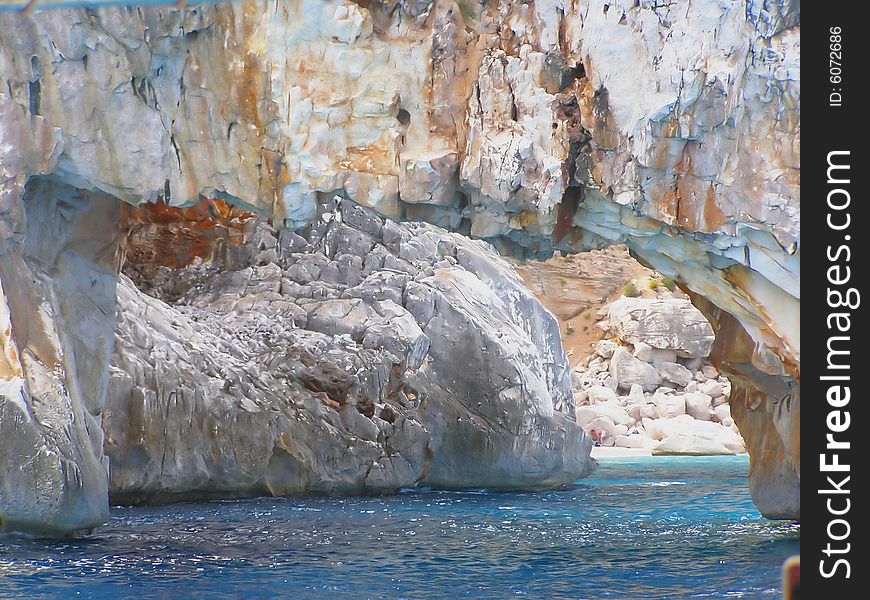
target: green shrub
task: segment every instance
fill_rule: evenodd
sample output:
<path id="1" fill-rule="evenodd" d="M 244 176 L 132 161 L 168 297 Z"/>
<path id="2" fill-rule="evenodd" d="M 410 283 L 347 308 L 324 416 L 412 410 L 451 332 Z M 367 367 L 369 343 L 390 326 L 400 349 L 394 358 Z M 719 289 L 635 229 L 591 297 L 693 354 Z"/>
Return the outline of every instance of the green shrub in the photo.
<path id="1" fill-rule="evenodd" d="M 669 290 L 669 291 L 674 292 L 676 288 L 676 285 L 673 279 L 666 277 L 662 278 L 662 280 L 663 285 Z"/>
<path id="2" fill-rule="evenodd" d="M 660 285 L 659 281 L 655 279 L 650 279 L 648 283 L 648 287 L 652 290 L 656 290 Z"/>
<path id="3" fill-rule="evenodd" d="M 634 298 L 640 296 L 640 292 L 633 281 L 625 285 L 623 289 L 623 295 L 630 298 Z"/>
<path id="4" fill-rule="evenodd" d="M 457 4 L 462 15 L 464 20 L 467 22 L 474 22 L 477 17 L 475 9 L 473 4 L 476 4 L 476 0 L 458 0 Z"/>

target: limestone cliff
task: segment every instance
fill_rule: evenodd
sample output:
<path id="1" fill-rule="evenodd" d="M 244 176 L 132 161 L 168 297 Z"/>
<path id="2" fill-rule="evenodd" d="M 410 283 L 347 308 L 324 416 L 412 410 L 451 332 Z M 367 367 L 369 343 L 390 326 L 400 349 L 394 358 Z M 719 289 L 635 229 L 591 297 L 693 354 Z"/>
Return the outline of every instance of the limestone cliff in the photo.
<path id="1" fill-rule="evenodd" d="M 151 294 L 165 298 L 168 303 L 141 293 L 129 278 L 121 277 L 118 295 L 118 323 L 108 399 L 103 416 L 106 452 L 111 462 L 109 491 L 116 500 L 139 502 L 194 497 L 312 492 L 345 493 L 388 491 L 419 484 L 443 488 L 535 488 L 567 485 L 592 471 L 591 441 L 574 421 L 570 374 L 555 318 L 538 303 L 509 266 L 485 244 L 423 224 L 394 224 L 346 201 L 321 205 L 319 219 L 299 235 L 276 231 L 261 221 L 248 223 L 244 242 L 172 270 L 162 285 L 146 275 Z"/>
<path id="2" fill-rule="evenodd" d="M 25 220 L 25 204 L 40 194 L 39 177 L 135 204 L 159 200 L 176 205 L 217 197 L 270 218 L 287 229 L 305 227 L 336 194 L 398 220 L 422 220 L 491 241 L 500 251 L 521 256 L 545 256 L 554 250 L 581 251 L 621 240 L 642 261 L 680 283 L 716 326 L 719 367 L 734 377 L 735 391 L 746 389 L 743 407 L 731 406 L 752 455 L 751 488 L 762 513 L 786 517 L 799 515 L 799 90 L 799 9 L 796 1 L 694 2 L 445 0 L 275 0 L 185 7 L 70 9 L 0 16 L 0 276 L 9 309 L 0 309 L 5 356 L 0 452 L 15 465 L 44 442 L 28 437 L 10 452 L 9 431 L 21 431 L 15 407 L 24 415 L 50 409 L 58 427 L 37 416 L 41 437 L 49 431 L 71 465 L 100 463 L 100 431 L 93 424 L 105 404 L 113 283 L 96 283 L 97 300 L 64 301 L 69 291 L 91 285 L 83 272 L 107 273 L 101 243 L 79 241 L 77 214 L 59 207 L 54 217 L 71 241 L 53 245 L 51 261 L 37 260 L 32 219 Z M 82 318 L 96 322 L 95 344 L 79 343 Z M 73 282 L 56 261 L 79 256 Z M 57 400 L 41 401 L 38 378 L 51 383 Z M 28 487 L 9 476 L 0 489 Z M 99 512 L 66 524 L 99 521 Z M 86 487 L 106 488 L 96 473 Z"/>

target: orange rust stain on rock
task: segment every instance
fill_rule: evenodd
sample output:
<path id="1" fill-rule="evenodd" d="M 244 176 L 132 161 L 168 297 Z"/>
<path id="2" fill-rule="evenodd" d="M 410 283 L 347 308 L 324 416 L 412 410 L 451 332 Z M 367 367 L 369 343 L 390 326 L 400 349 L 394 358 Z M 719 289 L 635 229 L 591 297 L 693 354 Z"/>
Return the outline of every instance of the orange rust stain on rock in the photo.
<path id="1" fill-rule="evenodd" d="M 703 212 L 703 231 L 708 232 L 714 232 L 719 230 L 726 222 L 726 218 L 716 202 L 716 197 L 714 188 L 712 182 L 708 185 Z"/>
<path id="2" fill-rule="evenodd" d="M 677 223 L 682 228 L 693 231 L 712 232 L 718 231 L 726 221 L 726 217 L 719 208 L 716 202 L 715 191 L 712 182 L 708 184 L 703 195 L 703 203 L 700 198 L 703 181 L 691 175 L 684 174 L 678 176 L 675 194 L 677 201 L 678 216 Z"/>
<path id="3" fill-rule="evenodd" d="M 244 114 L 255 126 L 260 136 L 264 134 L 264 129 L 258 106 L 259 99 L 262 95 L 263 90 L 262 69 L 258 56 L 252 52 L 248 52 L 245 57 L 240 85 L 236 90 L 236 98 Z"/>
<path id="4" fill-rule="evenodd" d="M 379 140 L 375 145 L 371 145 L 351 147 L 347 148 L 347 158 L 339 162 L 340 167 L 346 169 L 374 175 L 395 175 L 396 171 L 393 160 L 388 149 Z"/>
<path id="5" fill-rule="evenodd" d="M 12 334 L 11 327 L 8 325 L 0 335 L 0 379 L 8 379 L 12 377 L 20 377 L 23 375 L 21 367 L 20 360 L 15 344 L 12 339 Z"/>
<path id="6" fill-rule="evenodd" d="M 510 220 L 510 225 L 517 229 L 526 229 L 530 226 L 537 224 L 539 219 L 539 216 L 537 212 L 533 210 L 521 210 L 514 215 Z"/>
<path id="7" fill-rule="evenodd" d="M 121 218 L 122 244 L 127 263 L 140 270 L 161 266 L 180 268 L 188 265 L 196 258 L 211 259 L 219 239 L 235 245 L 244 242 L 248 222 L 253 218 L 254 214 L 235 207 L 220 199 L 201 198 L 197 204 L 187 207 L 168 206 L 162 199 L 153 204 L 147 204 L 136 207 L 123 203 L 121 207 Z"/>
<path id="8" fill-rule="evenodd" d="M 692 189 L 688 178 L 692 173 L 692 162 L 690 153 L 687 146 L 684 147 L 680 162 L 675 166 L 676 178 L 675 190 L 674 192 L 676 203 L 675 211 L 672 216 L 675 223 L 684 228 L 690 230 L 695 228 L 693 211 L 694 207 Z"/>
<path id="9" fill-rule="evenodd" d="M 656 144 L 655 149 L 654 165 L 656 169 L 662 171 L 666 169 L 668 163 L 669 151 L 667 144 Z"/>
<path id="10" fill-rule="evenodd" d="M 667 192 L 653 201 L 654 206 L 656 210 L 656 217 L 660 220 L 670 225 L 675 224 L 675 217 L 679 210 L 679 199 L 675 190 Z"/>
<path id="11" fill-rule="evenodd" d="M 231 61 L 228 80 L 223 83 L 229 87 L 230 112 L 237 111 L 238 120 L 244 125 L 253 124 L 260 139 L 264 136 L 264 128 L 259 108 L 259 101 L 265 97 L 266 70 L 261 66 L 258 54 L 247 46 L 254 33 L 254 25 L 262 14 L 256 3 L 248 2 L 242 6 L 241 15 L 233 8 L 217 11 L 217 31 L 223 32 L 226 56 L 225 60 Z"/>
<path id="12" fill-rule="evenodd" d="M 691 157 L 684 147 L 681 159 L 675 168 L 675 177 L 674 188 L 657 197 L 652 199 L 653 207 L 655 211 L 655 218 L 669 225 L 678 225 L 687 229 L 691 229 L 691 201 L 686 202 L 687 193 L 691 199 L 691 191 L 685 180 L 686 176 L 692 172 Z"/>

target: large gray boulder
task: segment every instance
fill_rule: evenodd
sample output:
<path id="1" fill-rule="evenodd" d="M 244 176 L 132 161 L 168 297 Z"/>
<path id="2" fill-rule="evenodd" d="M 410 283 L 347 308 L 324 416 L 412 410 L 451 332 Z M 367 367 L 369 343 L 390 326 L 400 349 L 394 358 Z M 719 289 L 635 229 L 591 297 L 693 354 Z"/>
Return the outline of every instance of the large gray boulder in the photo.
<path id="1" fill-rule="evenodd" d="M 685 388 L 693 379 L 693 374 L 681 364 L 673 362 L 664 362 L 657 366 L 657 370 L 664 381 L 672 383 L 681 388 Z"/>
<path id="2" fill-rule="evenodd" d="M 686 414 L 676 416 L 643 420 L 645 430 L 652 438 L 661 442 L 652 449 L 653 454 L 741 454 L 747 452 L 742 438 L 738 434 L 728 427 L 708 421 L 699 421 Z"/>
<path id="3" fill-rule="evenodd" d="M 661 299 L 633 298 L 620 298 L 608 307 L 607 322 L 610 332 L 622 340 L 631 344 L 645 343 L 653 348 L 674 351 L 680 356 L 686 358 L 708 356 L 714 339 L 714 335 L 711 325 L 698 309 L 694 307 L 688 299 L 673 298 Z"/>
<path id="4" fill-rule="evenodd" d="M 113 499 L 128 502 L 302 492 L 349 493 L 388 491 L 419 484 L 445 488 L 543 488 L 569 484 L 592 471 L 591 441 L 575 421 L 569 369 L 555 318 L 536 301 L 509 265 L 488 246 L 425 224 L 396 225 L 346 201 L 327 205 L 314 225 L 292 244 L 260 222 L 253 243 L 235 250 L 236 271 L 209 262 L 192 265 L 166 280 L 187 282 L 187 290 L 172 289 L 172 303 L 145 295 L 125 276 L 118 285 L 119 318 L 109 397 L 103 417 Z"/>
<path id="5" fill-rule="evenodd" d="M 610 361 L 610 373 L 618 383 L 620 388 L 629 389 L 636 384 L 641 386 L 644 391 L 654 391 L 662 384 L 662 378 L 653 366 L 633 356 L 625 348 L 619 347 L 614 351 Z"/>

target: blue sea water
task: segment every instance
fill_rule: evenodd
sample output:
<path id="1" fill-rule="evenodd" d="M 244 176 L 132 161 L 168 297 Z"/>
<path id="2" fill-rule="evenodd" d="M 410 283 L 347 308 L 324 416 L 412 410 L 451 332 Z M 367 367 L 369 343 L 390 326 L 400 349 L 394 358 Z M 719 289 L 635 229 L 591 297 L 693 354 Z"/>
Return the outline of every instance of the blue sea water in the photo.
<path id="1" fill-rule="evenodd" d="M 534 493 L 455 492 L 410 490 L 391 496 L 339 498 L 318 497 L 191 503 L 155 507 L 113 508 L 111 522 L 87 539 L 43 540 L 7 535 L 0 538 L 0 598 L 355 598 L 531 598 L 535 599 L 774 598 L 781 596 L 780 570 L 783 559 L 799 552 L 799 524 L 763 520 L 751 503 L 747 489 L 748 458 L 743 457 L 603 459 L 597 473 L 566 490 Z"/>

